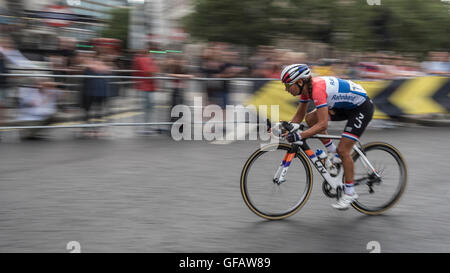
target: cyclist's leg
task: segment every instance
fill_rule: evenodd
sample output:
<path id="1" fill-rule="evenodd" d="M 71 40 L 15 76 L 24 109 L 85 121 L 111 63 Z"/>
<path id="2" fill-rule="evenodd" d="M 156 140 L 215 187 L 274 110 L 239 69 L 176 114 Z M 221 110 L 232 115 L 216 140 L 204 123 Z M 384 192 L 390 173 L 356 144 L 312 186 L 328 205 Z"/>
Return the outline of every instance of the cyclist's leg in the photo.
<path id="1" fill-rule="evenodd" d="M 337 151 L 341 159 L 344 170 L 344 175 L 345 179 L 346 187 L 350 187 L 353 185 L 354 177 L 354 163 L 351 155 L 353 146 L 357 142 L 367 126 L 371 120 L 373 115 L 374 109 L 373 103 L 369 98 L 367 101 L 350 113 L 346 126 L 342 134 L 342 138 L 338 146 Z"/>
<path id="2" fill-rule="evenodd" d="M 346 120 L 348 119 L 345 114 L 345 113 L 335 110 L 329 110 L 329 120 L 332 121 L 339 121 Z M 315 108 L 314 110 L 308 113 L 305 118 L 306 122 L 307 123 L 309 127 L 311 127 L 318 122 L 317 112 Z M 331 152 L 336 153 L 336 147 L 334 146 L 334 142 L 330 139 L 320 139 L 320 140 L 327 149 L 328 152 Z M 323 131 L 319 133 L 327 135 L 328 134 L 326 130 Z"/>
<path id="3" fill-rule="evenodd" d="M 344 170 L 345 181 L 344 194 L 341 195 L 339 200 L 336 204 L 332 204 L 332 207 L 342 210 L 348 209 L 351 204 L 360 197 L 355 193 L 353 177 L 354 173 L 354 165 L 353 160 L 350 154 L 352 148 L 356 141 L 345 137 L 343 137 L 340 142 L 337 150 L 341 159 Z"/>
<path id="4" fill-rule="evenodd" d="M 345 183 L 349 184 L 353 183 L 354 179 L 354 163 L 351 155 L 352 149 L 356 141 L 349 138 L 343 137 L 340 141 L 338 146 L 337 151 L 341 160 L 342 160 L 342 165 L 344 169 Z"/>

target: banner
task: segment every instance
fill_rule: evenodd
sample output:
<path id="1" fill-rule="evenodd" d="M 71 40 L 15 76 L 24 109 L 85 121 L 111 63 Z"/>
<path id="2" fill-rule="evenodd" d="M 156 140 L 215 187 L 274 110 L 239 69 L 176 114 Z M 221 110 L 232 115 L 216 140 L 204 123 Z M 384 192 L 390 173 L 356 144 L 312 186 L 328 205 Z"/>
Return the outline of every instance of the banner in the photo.
<path id="1" fill-rule="evenodd" d="M 354 82 L 362 85 L 367 92 L 368 96 L 374 101 L 375 107 L 374 119 L 387 119 L 410 115 L 417 115 L 441 113 L 450 113 L 450 77 L 427 76 L 408 79 L 402 79 L 379 81 L 359 81 L 355 80 Z M 270 110 L 270 105 L 279 105 L 280 112 L 278 117 L 282 120 L 290 120 L 295 113 L 299 102 L 298 96 L 295 97 L 285 91 L 284 85 L 279 81 L 269 81 L 260 85 L 245 105 L 268 105 Z M 271 116 L 269 111 L 268 116 Z"/>

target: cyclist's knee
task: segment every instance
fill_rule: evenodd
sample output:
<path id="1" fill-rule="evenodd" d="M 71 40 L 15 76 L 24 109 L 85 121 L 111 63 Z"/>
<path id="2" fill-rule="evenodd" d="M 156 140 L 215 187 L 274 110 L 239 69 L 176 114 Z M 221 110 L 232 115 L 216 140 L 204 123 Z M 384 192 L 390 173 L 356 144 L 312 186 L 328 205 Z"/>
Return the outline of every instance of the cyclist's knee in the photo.
<path id="1" fill-rule="evenodd" d="M 341 159 L 343 158 L 350 157 L 350 150 L 344 148 L 340 145 L 339 145 L 336 150 L 338 154 Z"/>

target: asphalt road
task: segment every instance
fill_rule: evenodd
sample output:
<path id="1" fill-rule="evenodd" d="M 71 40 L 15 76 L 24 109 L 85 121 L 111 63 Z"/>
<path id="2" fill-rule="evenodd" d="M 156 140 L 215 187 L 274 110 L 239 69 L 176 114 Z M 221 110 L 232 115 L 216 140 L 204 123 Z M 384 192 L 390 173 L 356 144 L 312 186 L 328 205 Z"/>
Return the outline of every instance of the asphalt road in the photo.
<path id="1" fill-rule="evenodd" d="M 75 139 L 70 130 L 59 130 L 55 138 L 48 141 L 4 142 L 0 144 L 0 252 L 69 252 L 66 248 L 69 241 L 80 242 L 82 252 L 357 252 L 368 253 L 367 244 L 371 241 L 378 241 L 382 252 L 450 252 L 450 178 L 448 139 L 450 130 L 445 128 L 403 127 L 388 129 L 369 129 L 363 137 L 361 142 L 386 141 L 397 147 L 407 161 L 409 176 L 407 189 L 399 203 L 382 216 L 366 216 L 353 209 L 344 212 L 335 210 L 329 205 L 334 201 L 323 196 L 319 174 L 314 172 L 315 182 L 312 194 L 307 204 L 296 215 L 281 221 L 267 221 L 253 214 L 242 201 L 239 185 L 239 178 L 242 167 L 248 156 L 260 146 L 258 141 L 240 141 L 225 145 L 214 145 L 205 141 L 175 141 L 163 136 L 135 137 L 130 129 L 112 128 L 113 137 L 102 139 Z"/>

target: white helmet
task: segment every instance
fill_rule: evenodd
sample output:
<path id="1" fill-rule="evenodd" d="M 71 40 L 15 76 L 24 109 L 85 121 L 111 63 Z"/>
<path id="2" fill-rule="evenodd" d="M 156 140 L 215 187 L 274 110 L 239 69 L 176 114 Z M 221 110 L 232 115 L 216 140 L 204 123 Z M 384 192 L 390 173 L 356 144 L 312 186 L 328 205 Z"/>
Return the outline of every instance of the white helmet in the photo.
<path id="1" fill-rule="evenodd" d="M 310 77 L 311 73 L 310 69 L 309 68 L 306 64 L 293 64 L 288 66 L 287 66 L 282 70 L 281 77 L 281 81 L 286 84 L 292 84 L 299 80 L 300 79 L 304 79 Z"/>

